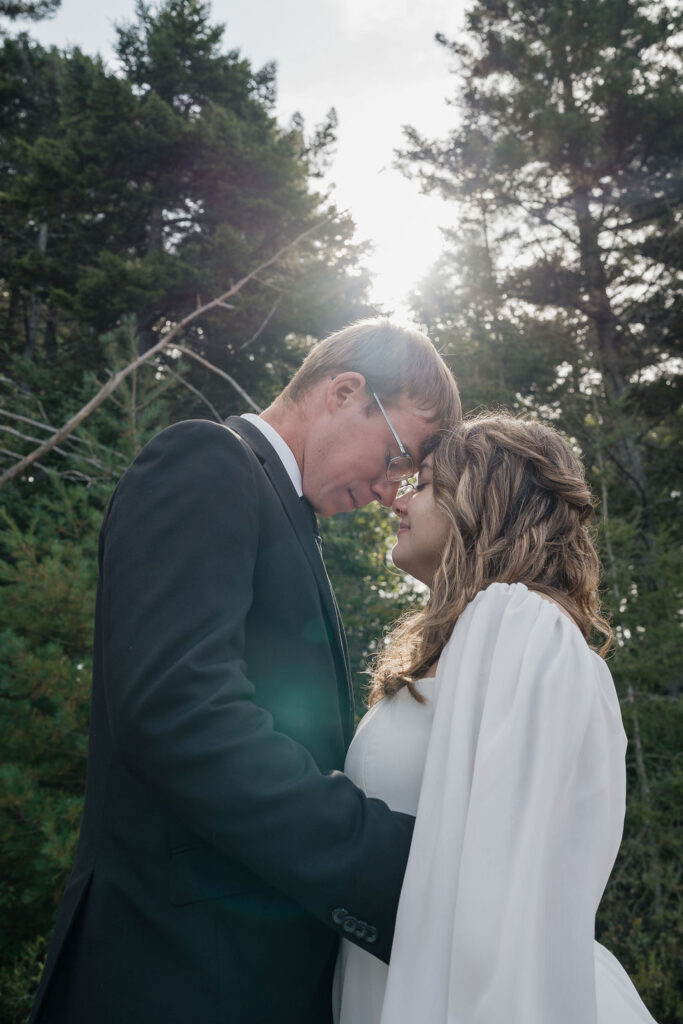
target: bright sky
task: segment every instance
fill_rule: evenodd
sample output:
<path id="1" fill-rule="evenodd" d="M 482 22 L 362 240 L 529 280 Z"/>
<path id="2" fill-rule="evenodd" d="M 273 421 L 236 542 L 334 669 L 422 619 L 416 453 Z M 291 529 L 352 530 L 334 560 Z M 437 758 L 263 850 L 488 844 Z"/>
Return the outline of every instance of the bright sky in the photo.
<path id="1" fill-rule="evenodd" d="M 462 24 L 465 0 L 288 0 L 212 0 L 213 22 L 226 24 L 225 48 L 237 48 L 257 68 L 274 59 L 278 66 L 278 117 L 285 124 L 297 109 L 303 115 L 309 131 L 334 105 L 339 117 L 338 145 L 327 183 L 334 184 L 333 198 L 339 208 L 350 210 L 357 226 L 357 238 L 372 241 L 375 253 L 366 260 L 375 276 L 371 299 L 387 311 L 407 316 L 406 297 L 440 252 L 440 227 L 452 222 L 453 212 L 439 199 L 419 195 L 418 186 L 393 169 L 394 149 L 402 145 L 402 125 L 410 124 L 429 137 L 445 136 L 456 114 L 445 102 L 456 90 L 446 51 L 433 41 L 436 31 L 454 38 Z M 44 44 L 76 45 L 89 54 L 99 52 L 106 59 L 113 59 L 114 23 L 133 19 L 134 0 L 111 0 L 101 5 L 91 0 L 62 0 L 62 7 L 54 19 L 21 25 Z"/>

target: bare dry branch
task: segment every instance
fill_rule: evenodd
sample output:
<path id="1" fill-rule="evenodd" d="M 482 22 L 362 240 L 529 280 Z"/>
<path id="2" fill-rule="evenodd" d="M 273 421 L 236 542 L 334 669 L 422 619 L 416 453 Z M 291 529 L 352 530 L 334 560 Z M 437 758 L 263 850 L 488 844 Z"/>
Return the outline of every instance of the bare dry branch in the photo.
<path id="1" fill-rule="evenodd" d="M 204 402 L 211 411 L 217 422 L 222 423 L 223 419 L 208 398 L 199 390 L 168 366 L 165 367 L 163 372 L 168 373 L 176 379 L 189 390 L 197 396 L 200 400 Z"/>
<path id="2" fill-rule="evenodd" d="M 35 395 L 27 388 L 12 379 L 0 374 L 0 382 L 8 384 L 15 389 L 37 404 L 41 416 L 46 420 L 48 418 L 43 405 L 39 398 Z"/>
<path id="3" fill-rule="evenodd" d="M 218 307 L 240 291 L 252 280 L 325 224 L 328 220 L 323 220 L 300 234 L 271 257 L 231 286 L 226 292 L 190 313 L 164 335 L 148 350 L 112 376 L 90 401 L 86 404 L 57 431 L 37 448 L 0 476 L 0 487 L 22 473 L 38 459 L 49 452 L 65 439 L 97 408 L 109 397 L 128 376 L 163 350 L 192 322 L 212 309 Z M 258 412 L 258 407 L 229 375 L 208 364 L 234 386 Z M 188 350 L 182 350 L 194 357 L 199 358 Z"/>
<path id="4" fill-rule="evenodd" d="M 76 458 L 92 465 L 99 469 L 105 468 L 99 461 L 91 457 L 82 456 L 74 452 L 69 452 L 55 445 L 54 451 L 65 458 Z M 40 443 L 40 439 L 31 435 L 24 434 L 18 430 L 5 424 L 0 424 L 0 432 L 8 433 L 17 438 L 34 443 Z"/>
<path id="5" fill-rule="evenodd" d="M 281 301 L 283 296 L 279 295 L 272 307 L 270 311 L 257 330 L 249 339 L 235 350 L 238 352 L 243 350 L 257 340 L 275 313 Z"/>
<path id="6" fill-rule="evenodd" d="M 176 344 L 174 347 L 179 351 L 192 358 L 230 383 L 238 392 L 251 406 L 257 413 L 261 413 L 261 407 L 259 407 L 242 387 L 238 384 L 236 380 L 224 371 L 213 364 L 200 355 L 181 345 Z"/>
<path id="7" fill-rule="evenodd" d="M 41 422 L 0 408 L 0 416 L 4 416 L 45 430 L 54 432 L 56 428 L 50 424 Z M 93 445 L 118 457 L 125 459 L 125 454 L 93 440 L 81 438 L 73 434 L 69 439 L 70 441 L 91 447 Z"/>
<path id="8" fill-rule="evenodd" d="M 46 474 L 53 473 L 63 479 L 85 481 L 89 488 L 94 482 L 93 478 L 76 470 L 67 470 L 60 472 L 37 461 L 32 464 Z M 21 458 L 21 454 L 12 450 L 0 447 L 0 455 L 6 455 L 15 458 Z"/>

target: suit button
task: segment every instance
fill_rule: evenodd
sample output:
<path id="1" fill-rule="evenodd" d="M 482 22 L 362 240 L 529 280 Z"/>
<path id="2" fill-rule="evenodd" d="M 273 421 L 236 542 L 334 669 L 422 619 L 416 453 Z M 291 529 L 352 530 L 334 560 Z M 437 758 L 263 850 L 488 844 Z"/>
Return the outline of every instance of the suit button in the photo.
<path id="1" fill-rule="evenodd" d="M 344 908 L 336 908 L 332 913 L 332 918 L 333 922 L 337 925 L 341 925 L 348 916 L 348 911 Z"/>
<path id="2" fill-rule="evenodd" d="M 358 938 L 365 938 L 368 928 L 367 922 L 359 921 L 355 930 L 355 936 Z"/>
<path id="3" fill-rule="evenodd" d="M 368 926 L 367 933 L 365 936 L 365 941 L 370 944 L 376 941 L 377 937 L 377 931 L 376 927 L 372 926 Z"/>
<path id="4" fill-rule="evenodd" d="M 348 933 L 354 933 L 358 923 L 357 919 L 351 915 L 348 915 L 345 919 L 343 923 L 343 930 Z"/>

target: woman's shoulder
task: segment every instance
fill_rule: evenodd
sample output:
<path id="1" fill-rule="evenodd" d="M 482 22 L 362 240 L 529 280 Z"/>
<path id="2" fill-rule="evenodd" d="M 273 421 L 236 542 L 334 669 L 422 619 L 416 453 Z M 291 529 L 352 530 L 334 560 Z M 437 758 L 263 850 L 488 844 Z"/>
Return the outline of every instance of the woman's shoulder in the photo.
<path id="1" fill-rule="evenodd" d="M 544 616 L 549 622 L 564 622 L 573 628 L 583 638 L 580 630 L 573 618 L 561 604 L 549 596 L 529 588 L 524 582 L 509 583 L 495 582 L 479 592 L 467 606 L 461 618 L 467 614 L 479 618 L 499 616 L 511 618 Z"/>
<path id="2" fill-rule="evenodd" d="M 575 721 L 587 722 L 595 710 L 597 700 L 609 719 L 620 720 L 616 693 L 609 669 L 599 655 L 590 648 L 579 628 L 559 606 L 521 583 L 494 583 L 477 594 L 460 617 L 441 657 L 438 676 L 440 691 L 461 688 L 478 695 L 477 700 L 510 710 L 533 706 L 539 715 L 542 706 L 544 720 L 567 714 Z"/>
<path id="3" fill-rule="evenodd" d="M 571 664 L 575 669 L 579 664 L 598 661 L 604 666 L 601 658 L 590 648 L 577 624 L 558 603 L 529 588 L 523 583 L 501 583 L 495 582 L 479 592 L 467 606 L 456 624 L 448 644 L 448 649 L 475 645 L 490 652 L 494 651 L 512 663 L 527 659 L 540 660 L 548 664 L 562 662 L 567 669 Z"/>
<path id="4" fill-rule="evenodd" d="M 553 621 L 561 615 L 568 624 L 581 632 L 569 614 L 558 601 L 536 590 L 531 590 L 523 583 L 492 583 L 478 593 L 469 603 L 460 618 L 467 616 L 480 618 L 499 615 L 508 617 L 550 615 Z"/>

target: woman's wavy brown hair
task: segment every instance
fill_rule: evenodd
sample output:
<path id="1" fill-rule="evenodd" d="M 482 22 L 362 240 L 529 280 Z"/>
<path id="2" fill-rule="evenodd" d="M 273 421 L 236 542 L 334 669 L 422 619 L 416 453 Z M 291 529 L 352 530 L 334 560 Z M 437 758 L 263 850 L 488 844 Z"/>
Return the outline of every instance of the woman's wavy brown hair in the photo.
<path id="1" fill-rule="evenodd" d="M 566 441 L 554 428 L 536 421 L 522 420 L 506 414 L 489 414 L 466 420 L 447 434 L 433 452 L 433 495 L 451 526 L 426 607 L 400 621 L 387 638 L 389 644 L 375 659 L 369 695 L 370 705 L 407 685 L 415 698 L 422 700 L 413 683 L 424 676 L 440 655 L 460 615 L 478 593 L 494 582 L 520 583 L 556 601 L 575 622 L 589 643 L 596 632 L 605 639 L 598 652 L 604 656 L 612 642 L 612 630 L 600 612 L 598 592 L 600 565 L 590 527 L 594 507 L 581 465 Z"/>

